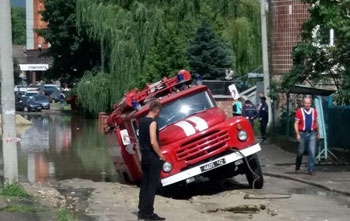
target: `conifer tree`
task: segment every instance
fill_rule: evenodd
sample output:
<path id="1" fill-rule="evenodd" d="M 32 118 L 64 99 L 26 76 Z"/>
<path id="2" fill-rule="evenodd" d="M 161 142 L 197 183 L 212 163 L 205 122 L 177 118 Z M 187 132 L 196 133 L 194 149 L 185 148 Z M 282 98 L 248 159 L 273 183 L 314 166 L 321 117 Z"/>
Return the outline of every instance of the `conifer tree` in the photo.
<path id="1" fill-rule="evenodd" d="M 217 36 L 207 20 L 204 19 L 201 24 L 197 30 L 196 35 L 194 39 L 190 44 L 188 51 L 190 68 L 192 73 L 197 73 L 201 75 L 204 79 L 219 79 L 225 77 L 225 69 L 231 66 L 231 56 L 230 52 L 224 42 Z"/>

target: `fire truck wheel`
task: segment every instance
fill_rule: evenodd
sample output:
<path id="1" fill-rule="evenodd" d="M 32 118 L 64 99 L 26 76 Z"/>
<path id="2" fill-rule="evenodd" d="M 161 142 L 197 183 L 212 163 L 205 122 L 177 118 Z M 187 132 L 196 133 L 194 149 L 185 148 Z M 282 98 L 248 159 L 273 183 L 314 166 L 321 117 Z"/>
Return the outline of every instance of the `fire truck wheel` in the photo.
<path id="1" fill-rule="evenodd" d="M 247 160 L 249 163 L 249 165 L 246 165 L 246 173 L 245 173 L 249 184 L 251 188 L 257 189 L 261 189 L 263 186 L 264 181 L 263 180 L 263 176 L 260 164 L 258 158 L 256 154 L 253 155 L 247 158 Z"/>

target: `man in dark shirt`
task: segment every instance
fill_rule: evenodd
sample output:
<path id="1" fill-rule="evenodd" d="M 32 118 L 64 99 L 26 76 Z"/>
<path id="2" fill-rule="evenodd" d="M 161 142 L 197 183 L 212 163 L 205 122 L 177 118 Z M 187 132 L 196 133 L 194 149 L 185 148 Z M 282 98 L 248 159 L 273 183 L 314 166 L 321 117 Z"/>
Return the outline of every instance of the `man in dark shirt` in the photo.
<path id="1" fill-rule="evenodd" d="M 260 131 L 262 138 L 262 143 L 264 143 L 266 139 L 266 131 L 268 120 L 268 106 L 266 102 L 266 97 L 262 96 L 260 99 L 261 106 L 260 104 L 259 114 L 258 118 L 260 123 Z"/>
<path id="2" fill-rule="evenodd" d="M 139 139 L 141 154 L 141 165 L 143 176 L 139 196 L 139 205 L 138 220 L 165 220 L 165 218 L 158 216 L 154 211 L 154 207 L 153 207 L 156 191 L 159 184 L 160 172 L 165 158 L 161 152 L 160 148 L 159 137 L 159 132 L 157 122 L 154 120 L 159 116 L 161 109 L 161 104 L 157 101 L 153 101 L 150 105 L 150 109 L 148 113 L 145 117 L 140 120 L 139 125 Z"/>
<path id="3" fill-rule="evenodd" d="M 250 100 L 246 100 L 243 107 L 242 115 L 248 119 L 252 127 L 253 129 L 254 127 L 254 120 L 258 117 L 258 113 L 255 106 L 253 104 Z"/>

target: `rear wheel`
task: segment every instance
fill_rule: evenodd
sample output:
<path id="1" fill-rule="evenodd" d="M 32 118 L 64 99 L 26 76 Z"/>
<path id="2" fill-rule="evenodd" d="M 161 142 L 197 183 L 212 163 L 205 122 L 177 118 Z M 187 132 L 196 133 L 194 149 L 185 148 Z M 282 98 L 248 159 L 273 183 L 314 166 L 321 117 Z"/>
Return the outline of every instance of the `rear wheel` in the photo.
<path id="1" fill-rule="evenodd" d="M 258 158 L 256 154 L 246 158 L 249 164 L 248 166 L 246 162 L 246 173 L 245 171 L 246 177 L 251 188 L 257 189 L 261 189 L 263 187 L 264 179 L 263 181 L 263 176 L 260 164 Z"/>

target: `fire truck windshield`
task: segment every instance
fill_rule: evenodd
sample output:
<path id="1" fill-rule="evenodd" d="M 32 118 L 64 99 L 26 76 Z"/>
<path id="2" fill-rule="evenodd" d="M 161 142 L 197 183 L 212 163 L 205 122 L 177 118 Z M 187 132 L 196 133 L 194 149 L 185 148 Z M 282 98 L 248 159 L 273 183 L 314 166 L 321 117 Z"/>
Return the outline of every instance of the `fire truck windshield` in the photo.
<path id="1" fill-rule="evenodd" d="M 164 105 L 162 109 L 161 113 L 157 120 L 158 125 L 160 129 L 168 125 L 183 119 L 189 116 L 199 112 L 204 111 L 210 108 L 216 107 L 216 104 L 212 98 L 207 91 L 203 91 L 198 93 L 187 96 L 173 101 Z"/>

